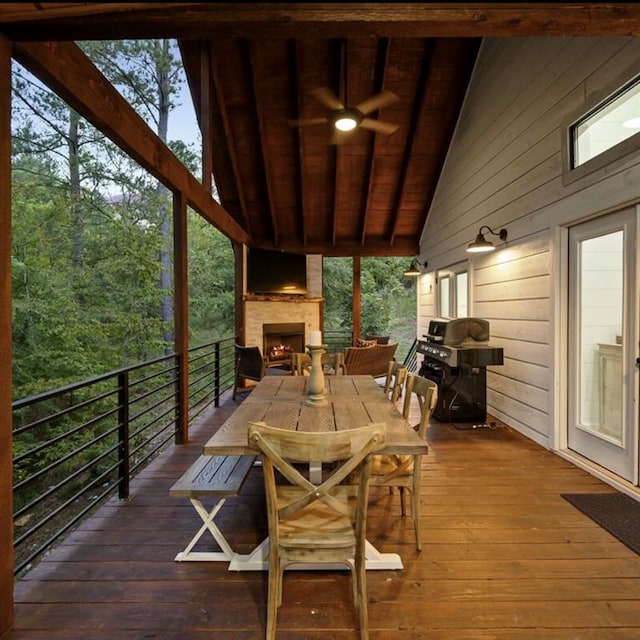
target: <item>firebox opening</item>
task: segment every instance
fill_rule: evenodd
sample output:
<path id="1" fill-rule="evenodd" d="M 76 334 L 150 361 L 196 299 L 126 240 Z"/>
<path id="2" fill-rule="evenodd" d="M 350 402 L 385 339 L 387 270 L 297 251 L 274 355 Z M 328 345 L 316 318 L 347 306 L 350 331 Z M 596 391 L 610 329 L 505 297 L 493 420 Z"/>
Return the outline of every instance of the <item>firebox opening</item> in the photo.
<path id="1" fill-rule="evenodd" d="M 263 352 L 271 363 L 290 363 L 292 352 L 304 352 L 305 322 L 300 323 L 275 323 L 263 324 L 263 339 L 264 343 Z"/>

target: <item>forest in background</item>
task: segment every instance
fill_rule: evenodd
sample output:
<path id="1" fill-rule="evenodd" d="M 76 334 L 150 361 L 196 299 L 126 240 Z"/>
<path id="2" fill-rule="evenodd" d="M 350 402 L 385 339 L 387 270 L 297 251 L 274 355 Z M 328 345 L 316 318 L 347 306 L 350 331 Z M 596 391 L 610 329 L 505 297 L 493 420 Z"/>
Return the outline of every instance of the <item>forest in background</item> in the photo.
<path id="1" fill-rule="evenodd" d="M 170 192 L 64 103 L 14 62 L 12 107 L 12 186 L 13 398 L 18 399 L 173 352 L 172 209 Z M 88 56 L 194 175 L 199 178 L 200 148 L 167 138 L 168 125 L 185 79 L 175 42 L 167 40 L 79 43 Z M 190 340 L 192 346 L 234 334 L 234 259 L 230 241 L 191 210 L 188 219 L 188 256 Z M 415 280 L 402 277 L 409 258 L 362 258 L 362 333 L 388 334 L 401 343 L 397 356 L 402 359 L 415 336 Z M 324 259 L 325 329 L 352 329 L 352 260 L 344 258 Z"/>

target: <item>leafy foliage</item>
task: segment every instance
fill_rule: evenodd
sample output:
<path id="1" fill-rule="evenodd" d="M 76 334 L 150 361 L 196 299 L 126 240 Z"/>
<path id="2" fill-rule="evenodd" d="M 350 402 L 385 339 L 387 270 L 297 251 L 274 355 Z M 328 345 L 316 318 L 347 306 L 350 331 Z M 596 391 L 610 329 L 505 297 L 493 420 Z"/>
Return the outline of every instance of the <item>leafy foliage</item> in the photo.
<path id="1" fill-rule="evenodd" d="M 20 398 L 158 356 L 172 346 L 171 195 L 151 176 L 19 66 L 14 65 L 13 158 L 13 219 L 12 252 L 14 397 Z M 176 48 L 166 41 L 84 42 L 84 49 L 152 127 L 166 140 L 167 120 L 183 81 Z M 233 256 L 229 241 L 197 215 L 189 216 L 191 319 L 195 340 L 231 334 L 233 327 Z M 167 143 L 194 173 L 198 170 L 198 153 L 179 140 Z"/>

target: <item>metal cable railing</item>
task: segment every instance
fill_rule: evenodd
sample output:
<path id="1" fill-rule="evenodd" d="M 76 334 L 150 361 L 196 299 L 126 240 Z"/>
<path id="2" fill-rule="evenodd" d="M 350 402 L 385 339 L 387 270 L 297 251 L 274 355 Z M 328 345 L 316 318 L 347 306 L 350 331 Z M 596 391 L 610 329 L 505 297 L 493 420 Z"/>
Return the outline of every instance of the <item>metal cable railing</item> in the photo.
<path id="1" fill-rule="evenodd" d="M 171 354 L 17 401 L 13 403 L 13 479 L 15 575 L 23 572 L 66 532 L 107 498 L 117 493 L 122 500 L 129 496 L 129 480 L 176 436 L 178 367 L 176 354 Z M 234 338 L 228 338 L 189 349 L 189 403 L 191 420 L 212 404 L 219 406 L 220 396 L 234 384 Z"/>

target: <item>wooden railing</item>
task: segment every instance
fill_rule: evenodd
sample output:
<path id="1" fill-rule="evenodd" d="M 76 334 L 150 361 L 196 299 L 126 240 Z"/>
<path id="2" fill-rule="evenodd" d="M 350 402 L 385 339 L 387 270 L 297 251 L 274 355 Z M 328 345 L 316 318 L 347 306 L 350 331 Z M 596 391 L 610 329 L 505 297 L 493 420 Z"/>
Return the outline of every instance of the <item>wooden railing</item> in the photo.
<path id="1" fill-rule="evenodd" d="M 178 372 L 176 355 L 168 355 L 14 402 L 13 407 L 13 485 L 15 574 L 23 571 L 65 533 L 104 500 L 117 493 L 121 500 L 129 497 L 129 480 L 176 436 Z M 227 338 L 193 348 L 189 352 L 189 393 L 190 419 L 212 404 L 218 407 L 221 394 L 232 387 L 234 378 L 234 338 Z"/>

